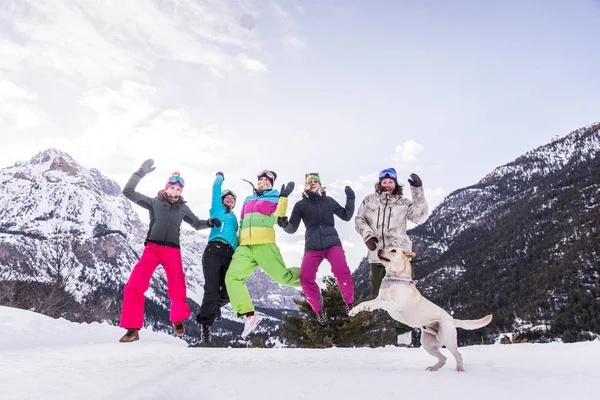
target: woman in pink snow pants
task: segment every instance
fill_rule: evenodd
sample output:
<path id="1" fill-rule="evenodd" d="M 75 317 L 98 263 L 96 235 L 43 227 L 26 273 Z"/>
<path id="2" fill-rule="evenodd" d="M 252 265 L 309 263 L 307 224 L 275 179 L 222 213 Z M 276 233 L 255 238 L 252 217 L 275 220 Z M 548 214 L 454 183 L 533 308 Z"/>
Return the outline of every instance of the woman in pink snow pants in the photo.
<path id="1" fill-rule="evenodd" d="M 331 197 L 327 196 L 318 173 L 308 173 L 305 177 L 305 188 L 300 201 L 296 203 L 290 217 L 278 217 L 278 225 L 288 233 L 292 234 L 296 232 L 301 220 L 306 227 L 305 240 L 305 251 L 302 261 L 300 273 L 300 282 L 307 300 L 316 314 L 318 322 L 325 327 L 328 321 L 319 287 L 316 281 L 316 274 L 321 263 L 325 258 L 330 262 L 332 271 L 345 302 L 347 313 L 351 309 L 354 301 L 354 290 L 352 278 L 338 234 L 335 228 L 334 215 L 345 221 L 349 221 L 352 217 L 354 211 L 355 193 L 349 186 L 345 186 L 346 203 L 344 208 Z"/>
<path id="2" fill-rule="evenodd" d="M 162 265 L 166 273 L 168 289 L 167 293 L 171 303 L 170 312 L 170 318 L 176 335 L 180 336 L 184 334 L 183 321 L 191 315 L 190 307 L 187 303 L 185 276 L 182 265 L 179 235 L 180 228 L 183 221 L 187 222 L 197 230 L 221 225 L 218 219 L 201 220 L 188 208 L 181 195 L 185 182 L 178 172 L 174 172 L 165 186 L 164 190 L 159 191 L 156 197 L 152 198 L 135 191 L 136 187 L 144 176 L 155 169 L 153 160 L 148 159 L 141 165 L 140 169 L 133 174 L 123 189 L 123 194 L 134 203 L 148 210 L 150 218 L 149 228 L 145 243 L 145 248 L 140 259 L 133 269 L 124 289 L 120 326 L 127 329 L 125 336 L 121 337 L 120 342 L 132 342 L 139 339 L 139 330 L 143 327 L 145 294 L 152 276 L 158 266 Z"/>

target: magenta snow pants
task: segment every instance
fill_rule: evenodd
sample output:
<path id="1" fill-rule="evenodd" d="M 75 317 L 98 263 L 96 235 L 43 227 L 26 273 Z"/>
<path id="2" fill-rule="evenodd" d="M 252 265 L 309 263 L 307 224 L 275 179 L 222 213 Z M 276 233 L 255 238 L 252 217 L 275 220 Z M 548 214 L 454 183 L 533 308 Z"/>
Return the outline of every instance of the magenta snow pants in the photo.
<path id="1" fill-rule="evenodd" d="M 166 273 L 167 281 L 167 294 L 171 302 L 170 313 L 170 321 L 179 322 L 189 317 L 191 313 L 186 294 L 186 282 L 183 269 L 180 249 L 148 242 L 140 259 L 133 269 L 124 289 L 120 326 L 124 328 L 142 328 L 144 319 L 144 306 L 145 298 L 144 294 L 148 288 L 152 276 L 158 265 L 162 265 Z"/>
<path id="2" fill-rule="evenodd" d="M 305 251 L 302 261 L 300 272 L 300 283 L 306 297 L 314 312 L 318 312 L 322 310 L 322 305 L 320 302 L 320 290 L 316 280 L 316 275 L 319 267 L 323 259 L 327 259 L 331 265 L 332 272 L 337 281 L 338 286 L 346 304 L 350 304 L 354 302 L 354 290 L 352 276 L 346 260 L 342 246 L 335 246 L 326 250 L 318 251 Z"/>

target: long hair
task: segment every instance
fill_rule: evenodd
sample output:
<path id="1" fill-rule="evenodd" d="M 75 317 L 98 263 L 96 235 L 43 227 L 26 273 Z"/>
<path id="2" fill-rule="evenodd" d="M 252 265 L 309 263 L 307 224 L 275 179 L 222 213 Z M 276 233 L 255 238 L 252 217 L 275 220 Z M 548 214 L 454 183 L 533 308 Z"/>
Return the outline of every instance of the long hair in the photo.
<path id="1" fill-rule="evenodd" d="M 305 186 L 302 196 L 308 198 L 310 190 L 310 183 L 306 183 Z M 325 191 L 325 188 L 322 186 L 320 184 L 315 193 L 319 196 L 323 196 L 323 195 Z"/>
<path id="2" fill-rule="evenodd" d="M 390 194 L 398 195 L 402 196 L 403 194 L 403 186 L 400 184 L 396 184 L 394 191 Z M 378 181 L 374 186 L 377 194 L 380 194 L 385 191 L 384 190 L 380 183 Z"/>

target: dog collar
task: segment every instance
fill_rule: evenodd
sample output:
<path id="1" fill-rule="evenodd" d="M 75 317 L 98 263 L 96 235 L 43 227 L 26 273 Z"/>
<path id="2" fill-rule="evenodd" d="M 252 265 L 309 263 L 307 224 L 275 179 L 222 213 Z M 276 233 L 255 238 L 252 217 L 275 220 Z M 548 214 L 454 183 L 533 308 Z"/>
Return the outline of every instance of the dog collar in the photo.
<path id="1" fill-rule="evenodd" d="M 415 285 L 415 282 L 411 279 L 396 277 L 391 277 L 385 276 L 383 279 L 381 284 L 382 288 L 388 287 L 392 285 L 399 284 L 411 284 Z"/>

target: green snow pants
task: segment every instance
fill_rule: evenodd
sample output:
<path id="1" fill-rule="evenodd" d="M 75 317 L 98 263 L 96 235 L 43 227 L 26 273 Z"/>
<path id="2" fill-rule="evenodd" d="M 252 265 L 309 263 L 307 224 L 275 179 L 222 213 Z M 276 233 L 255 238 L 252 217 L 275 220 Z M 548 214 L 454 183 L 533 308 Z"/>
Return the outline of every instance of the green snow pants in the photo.
<path id="1" fill-rule="evenodd" d="M 379 263 L 370 263 L 370 272 L 369 276 L 371 289 L 371 296 L 373 299 L 377 297 L 380 289 L 381 283 L 386 273 L 385 267 Z M 409 332 L 414 329 L 400 322 L 396 321 L 396 335 L 400 335 Z M 413 272 L 413 279 L 414 277 L 414 270 Z"/>
<path id="2" fill-rule="evenodd" d="M 286 268 L 279 249 L 274 243 L 265 244 L 245 245 L 238 246 L 234 254 L 225 278 L 225 282 L 233 311 L 236 316 L 240 317 L 246 313 L 255 311 L 249 292 L 245 283 L 246 279 L 251 275 L 258 266 L 272 279 L 281 285 L 293 287 L 300 287 L 300 282 L 299 278 L 300 268 Z"/>

